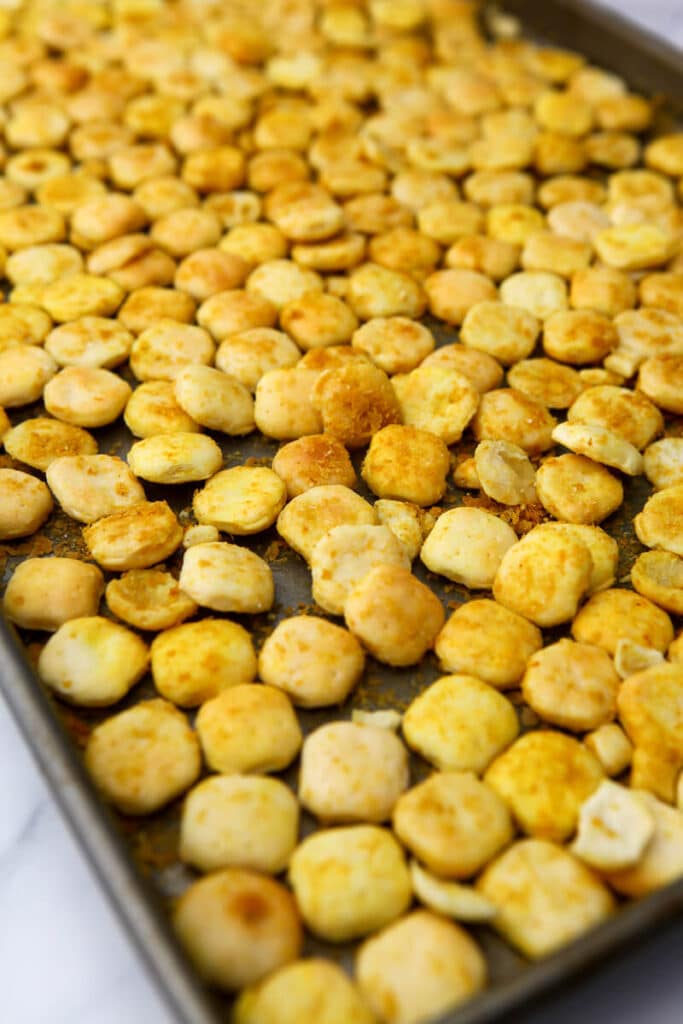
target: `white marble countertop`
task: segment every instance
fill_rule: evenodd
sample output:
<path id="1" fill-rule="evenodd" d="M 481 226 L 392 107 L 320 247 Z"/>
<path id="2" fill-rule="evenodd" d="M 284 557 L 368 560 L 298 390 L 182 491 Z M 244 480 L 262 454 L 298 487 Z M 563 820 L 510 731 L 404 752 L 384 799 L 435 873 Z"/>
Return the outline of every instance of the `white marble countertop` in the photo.
<path id="1" fill-rule="evenodd" d="M 173 1024 L 172 1018 L 144 973 L 36 769 L 4 705 L 0 702 L 0 1018 L 7 1024 Z M 680 950 L 683 946 L 683 920 L 665 933 L 603 967 L 599 972 L 576 982 L 569 993 L 514 1019 L 527 1024 L 543 1024 L 552 1017 L 553 1024 L 610 1024 L 615 1021 L 625 1024 L 679 1024 L 683 1018 L 683 973 L 680 967 Z M 683 46 L 683 4 L 678 0 L 604 0 L 608 4 Z"/>

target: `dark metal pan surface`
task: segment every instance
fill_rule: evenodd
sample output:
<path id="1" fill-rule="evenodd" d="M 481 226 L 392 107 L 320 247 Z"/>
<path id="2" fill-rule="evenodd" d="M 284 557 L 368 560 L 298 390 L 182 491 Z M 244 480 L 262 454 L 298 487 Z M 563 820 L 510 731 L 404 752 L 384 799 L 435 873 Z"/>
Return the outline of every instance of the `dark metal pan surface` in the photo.
<path id="1" fill-rule="evenodd" d="M 65 707 L 47 694 L 31 667 L 31 655 L 45 636 L 17 633 L 0 620 L 0 687 L 81 846 L 179 1024 L 215 1024 L 229 1019 L 229 1002 L 204 990 L 176 943 L 168 923 L 167 906 L 193 876 L 176 857 L 179 802 L 149 818 L 133 822 L 105 809 L 83 769 L 80 753 L 90 729 L 103 717 L 101 712 Z M 489 963 L 491 985 L 487 991 L 444 1019 L 442 1024 L 481 1024 L 501 1017 L 655 930 L 683 910 L 683 880 L 621 910 L 611 920 L 544 961 L 530 965 L 485 927 L 474 930 Z M 532 35 L 582 52 L 601 65 L 623 74 L 634 87 L 651 94 L 665 94 L 673 101 L 668 110 L 675 117 L 683 100 L 683 73 L 679 53 L 613 15 L 574 0 L 511 0 L 505 8 L 519 15 Z M 246 621 L 259 644 L 277 620 L 311 604 L 309 574 L 302 560 L 282 544 L 274 530 L 259 535 L 252 547 L 269 561 L 275 578 L 277 602 L 272 612 Z M 404 706 L 440 673 L 434 658 L 429 656 L 417 669 L 393 670 L 369 659 L 366 677 L 340 714 L 349 716 L 353 707 Z M 82 552 L 79 527 L 62 516 L 54 514 L 39 538 L 0 547 L 0 589 L 17 562 L 28 553 Z M 631 521 L 649 492 L 642 479 L 626 481 L 624 505 L 604 526 L 620 542 L 620 579 L 641 547 L 632 534 Z M 278 446 L 258 435 L 236 440 L 217 437 L 224 450 L 226 466 L 272 457 Z M 448 608 L 467 598 L 466 590 L 430 574 L 417 562 L 414 571 L 429 583 Z M 132 440 L 126 428 L 117 426 L 97 431 L 100 450 L 124 456 Z M 164 488 L 147 485 L 149 500 L 168 499 L 179 514 L 190 509 L 193 487 Z M 309 940 L 304 954 L 321 953 L 349 964 L 353 949 L 327 946 Z M 122 707 L 154 695 L 150 679 L 135 688 Z M 307 732 L 327 719 L 323 711 L 301 713 L 303 729 Z M 453 331 L 430 322 L 440 345 L 456 340 Z M 461 504 L 465 495 L 453 486 L 442 503 Z M 414 781 L 424 775 L 428 767 L 415 758 L 412 767 Z M 37 415 L 41 407 L 23 409 L 24 417 Z M 291 770 L 284 779 L 294 783 L 296 774 Z M 168 564 L 177 569 L 179 555 Z M 304 832 L 313 824 L 304 819 Z"/>

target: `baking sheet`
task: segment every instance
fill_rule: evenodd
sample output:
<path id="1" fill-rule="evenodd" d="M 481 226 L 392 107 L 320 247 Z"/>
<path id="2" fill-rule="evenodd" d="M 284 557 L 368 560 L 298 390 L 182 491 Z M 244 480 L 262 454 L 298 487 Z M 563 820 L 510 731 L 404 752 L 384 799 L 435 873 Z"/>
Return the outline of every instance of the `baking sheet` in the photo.
<path id="1" fill-rule="evenodd" d="M 42 688 L 29 666 L 46 634 L 22 633 L 23 648 L 12 629 L 0 623 L 0 684 L 28 742 L 102 882 L 178 1021 L 199 1024 L 228 1020 L 229 1000 L 206 993 L 197 981 L 168 928 L 166 908 L 195 875 L 176 860 L 176 846 L 180 801 L 144 820 L 125 818 L 104 809 L 83 770 L 79 754 L 93 725 L 113 713 L 71 708 L 58 702 Z M 491 1020 L 599 959 L 683 909 L 683 880 L 623 910 L 613 919 L 550 958 L 530 966 L 487 928 L 472 929 L 488 958 L 491 987 L 484 994 L 442 1020 L 451 1024 L 471 1024 Z M 513 1 L 505 7 L 520 14 L 531 30 L 554 42 L 580 50 L 604 66 L 626 74 L 634 86 L 651 93 L 664 91 L 676 98 L 683 96 L 683 78 L 676 53 L 611 15 L 576 2 L 548 2 L 541 4 Z M 276 604 L 268 615 L 235 618 L 254 632 L 257 646 L 278 620 L 311 607 L 310 574 L 302 559 L 284 545 L 273 528 L 257 536 L 250 545 L 270 563 L 276 584 Z M 370 659 L 363 681 L 339 714 L 348 718 L 353 707 L 403 707 L 440 673 L 432 654 L 414 669 L 392 670 Z M 37 537 L 0 547 L 0 580 L 3 586 L 16 561 L 30 554 L 84 553 L 79 525 L 57 512 Z M 620 580 L 641 548 L 629 524 L 649 491 L 644 479 L 625 480 L 625 501 L 618 513 L 603 525 L 620 540 Z M 224 450 L 226 466 L 271 459 L 278 445 L 257 435 L 236 439 L 214 435 Z M 188 515 L 195 486 L 165 487 L 145 484 L 148 500 L 167 499 L 183 519 Z M 429 573 L 417 560 L 413 568 L 450 608 L 471 595 L 465 589 Z M 132 439 L 123 425 L 95 431 L 100 451 L 125 456 Z M 333 946 L 308 939 L 303 955 L 322 954 L 349 964 L 353 947 Z M 155 694 L 149 677 L 116 706 L 116 711 Z M 330 718 L 328 711 L 299 711 L 306 733 Z M 457 333 L 427 320 L 441 345 L 455 340 Z M 430 769 L 416 756 L 412 760 L 412 782 L 419 780 Z M 452 486 L 441 505 L 461 504 L 466 495 Z M 13 422 L 41 413 L 41 406 L 26 407 Z M 178 553 L 167 564 L 177 567 L 183 554 Z M 304 814 L 303 834 L 314 826 Z M 295 784 L 294 768 L 283 777 Z"/>

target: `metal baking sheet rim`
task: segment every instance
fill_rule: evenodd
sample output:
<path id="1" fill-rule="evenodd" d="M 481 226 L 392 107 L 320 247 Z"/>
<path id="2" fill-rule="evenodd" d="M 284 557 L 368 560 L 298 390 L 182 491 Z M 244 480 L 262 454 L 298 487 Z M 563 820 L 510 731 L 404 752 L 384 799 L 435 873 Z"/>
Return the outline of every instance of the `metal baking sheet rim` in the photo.
<path id="1" fill-rule="evenodd" d="M 223 1018 L 196 976 L 175 939 L 158 895 L 138 872 L 109 815 L 91 783 L 23 651 L 16 632 L 0 614 L 0 690 L 75 837 L 89 861 L 109 901 L 135 945 L 150 976 L 178 1024 L 216 1024 Z M 683 63 L 679 51 L 617 15 L 580 0 L 510 0 L 501 7 L 520 16 L 525 27 L 554 42 L 571 47 L 627 77 L 632 84 L 646 91 L 666 93 L 683 110 Z M 550 957 L 527 967 L 519 976 L 499 984 L 441 1019 L 441 1024 L 483 1024 L 531 1001 L 662 925 L 683 911 L 683 879 L 621 909 L 617 915 Z"/>
<path id="2" fill-rule="evenodd" d="M 102 802 L 96 793 L 35 674 L 25 658 L 15 630 L 2 617 L 0 621 L 1 687 L 8 705 L 51 788 L 74 835 L 89 860 L 111 904 L 140 953 L 148 973 L 179 1024 L 214 1024 L 222 1018 L 201 986 L 176 943 L 157 894 L 138 873 Z M 683 911 L 683 879 L 623 909 L 613 918 L 550 957 L 526 968 L 521 974 L 463 1005 L 460 1009 L 440 1019 L 442 1024 L 485 1024 L 522 1005 L 605 958 Z"/>

